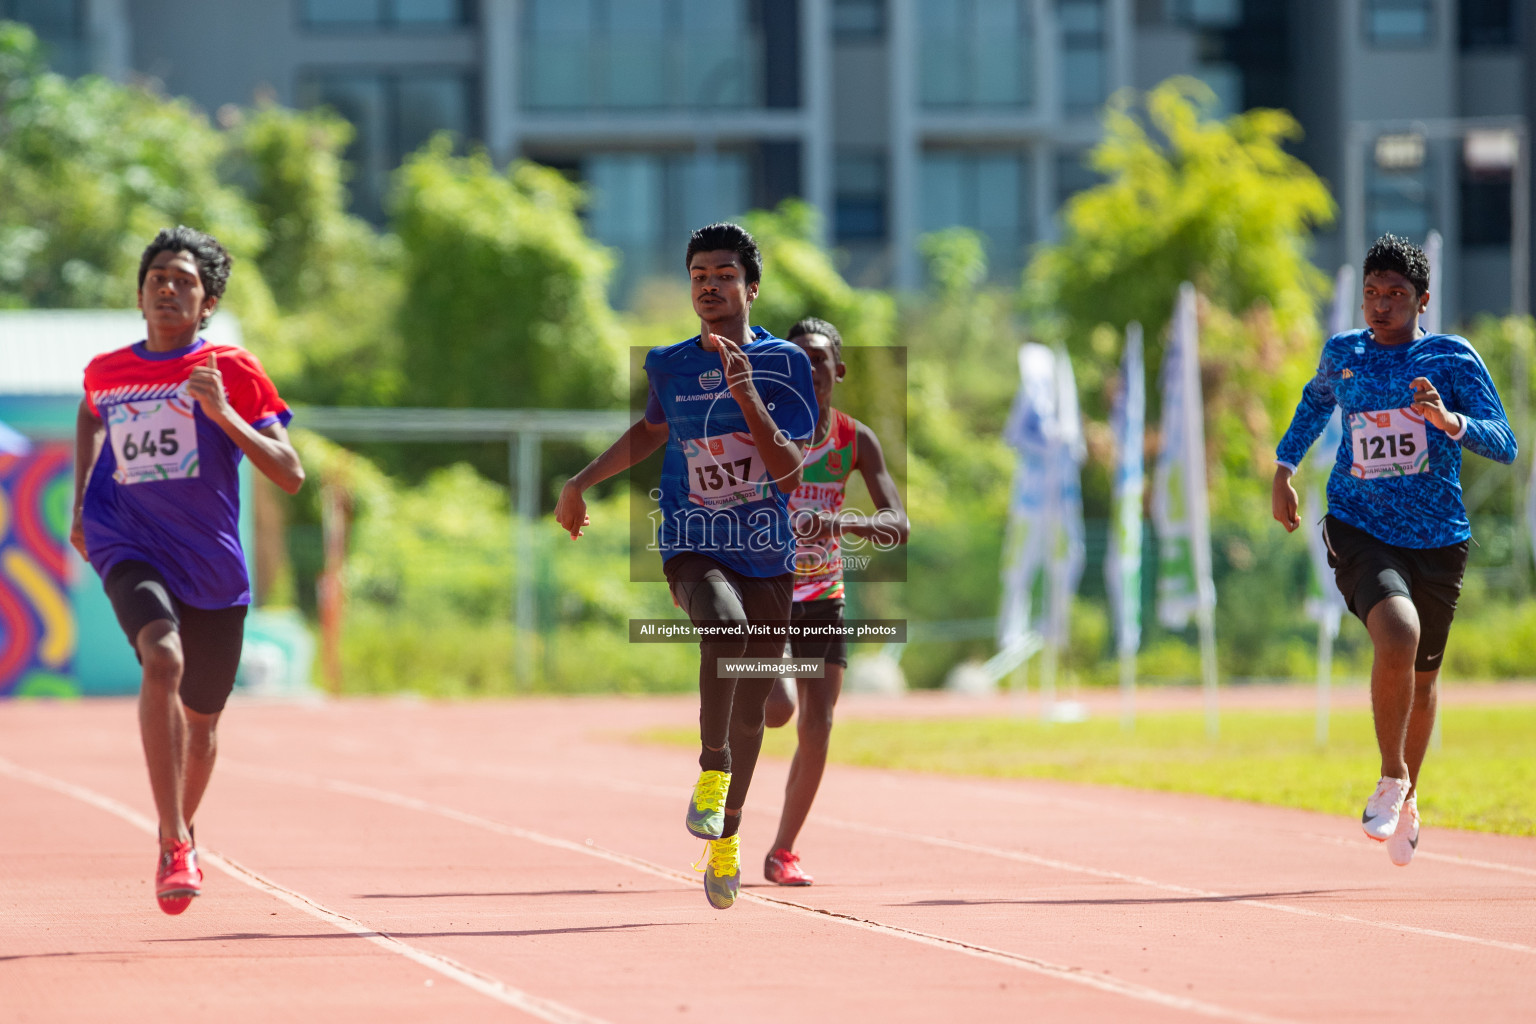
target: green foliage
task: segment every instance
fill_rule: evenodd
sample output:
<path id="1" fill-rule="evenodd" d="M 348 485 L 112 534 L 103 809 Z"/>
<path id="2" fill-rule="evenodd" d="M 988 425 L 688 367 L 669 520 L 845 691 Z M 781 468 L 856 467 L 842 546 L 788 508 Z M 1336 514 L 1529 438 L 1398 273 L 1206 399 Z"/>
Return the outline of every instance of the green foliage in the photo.
<path id="1" fill-rule="evenodd" d="M 184 222 L 216 235 L 239 259 L 260 251 L 264 232 L 242 195 L 219 177 L 223 143 L 218 131 L 188 105 L 98 77 L 73 80 L 45 71 L 34 36 L 21 25 L 0 21 L 0 209 L 0 304 L 18 307 L 75 307 L 132 306 L 139 258 L 144 245 L 162 227 Z M 261 301 L 265 289 L 258 274 L 236 274 L 230 285 L 230 302 Z"/>
<path id="2" fill-rule="evenodd" d="M 401 344 L 394 322 L 401 292 L 397 241 L 347 213 L 346 169 L 341 157 L 353 131 L 349 124 L 326 110 L 299 112 L 264 103 L 230 119 L 226 165 L 231 179 L 241 184 L 264 227 L 266 240 L 254 263 L 271 286 L 278 307 L 265 316 L 247 307 L 240 310 L 246 333 L 290 399 L 315 405 L 388 405 L 401 390 Z"/>
<path id="3" fill-rule="evenodd" d="M 831 757 L 840 763 L 887 769 L 978 776 L 1055 779 L 1201 794 L 1354 817 L 1380 762 L 1368 710 L 1339 711 L 1332 714 L 1330 746 L 1320 752 L 1315 746 L 1313 713 L 1270 711 L 1224 712 L 1219 740 L 1208 739 L 1200 712 L 1169 712 L 1138 715 L 1134 731 L 1125 733 L 1114 715 L 1075 724 L 1048 723 L 1011 717 L 934 720 L 839 720 Z M 1536 727 L 1536 708 L 1527 706 L 1447 708 L 1440 714 L 1444 742 L 1425 769 L 1434 776 L 1419 803 L 1428 827 L 1468 829 L 1514 835 L 1536 836 L 1536 761 L 1528 738 Z M 763 747 L 764 755 L 788 757 L 796 740 L 792 732 L 770 729 Z M 696 743 L 696 735 L 683 730 L 653 730 L 644 738 L 675 744 Z"/>
<path id="4" fill-rule="evenodd" d="M 1209 88 L 1192 79 L 1173 79 L 1151 90 L 1138 110 L 1128 93 L 1117 96 L 1105 111 L 1105 136 L 1089 160 L 1106 181 L 1073 197 L 1064 211 L 1062 241 L 1041 249 L 1026 273 L 1026 295 L 1033 312 L 1044 318 L 1063 318 L 1062 329 L 1077 351 L 1097 323 L 1122 327 L 1138 319 L 1147 331 L 1149 365 L 1156 366 L 1161 349 L 1158 339 L 1170 318 L 1178 284 L 1188 279 L 1221 307 L 1243 313 L 1260 302 L 1271 307 L 1284 327 L 1310 326 L 1324 278 L 1306 259 L 1308 231 L 1333 219 L 1333 204 L 1323 181 L 1282 147 L 1300 134 L 1295 120 L 1284 111 L 1256 109 L 1219 121 L 1208 116 L 1215 99 Z"/>
<path id="5" fill-rule="evenodd" d="M 812 207 L 800 200 L 786 200 L 773 211 L 756 211 L 742 220 L 757 241 L 763 256 L 765 282 L 753 309 L 753 320 L 781 338 L 795 321 L 809 315 L 834 322 L 848 344 L 883 345 L 892 343 L 895 306 L 887 294 L 852 288 L 838 273 L 829 253 L 818 245 L 818 216 Z"/>
<path id="6" fill-rule="evenodd" d="M 626 340 L 605 298 L 613 257 L 585 236 L 577 214 L 581 193 L 554 170 L 518 163 L 506 174 L 497 171 L 486 154 L 454 157 L 448 137 L 441 135 L 408 159 L 397 175 L 391 204 L 392 222 L 403 246 L 404 296 L 399 315 L 401 335 L 409 340 L 401 359 L 408 392 L 401 397 L 411 405 L 483 408 L 603 408 L 616 406 L 623 394 Z"/>

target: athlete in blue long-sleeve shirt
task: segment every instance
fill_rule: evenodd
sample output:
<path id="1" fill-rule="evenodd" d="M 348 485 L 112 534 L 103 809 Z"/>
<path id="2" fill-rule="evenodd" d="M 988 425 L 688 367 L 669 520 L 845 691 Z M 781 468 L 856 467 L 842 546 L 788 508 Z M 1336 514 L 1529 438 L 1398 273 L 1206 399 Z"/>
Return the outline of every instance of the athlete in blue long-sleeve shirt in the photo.
<path id="1" fill-rule="evenodd" d="M 1375 242 L 1364 262 L 1362 309 L 1370 328 L 1336 335 L 1326 341 L 1316 376 L 1306 385 L 1289 429 L 1278 446 L 1272 500 L 1274 517 L 1292 532 L 1299 524 L 1296 494 L 1289 478 L 1339 405 L 1345 427 L 1328 484 L 1328 514 L 1322 527 L 1339 588 L 1351 610 L 1364 622 L 1373 641 L 1372 698 L 1382 775 L 1361 819 L 1370 837 L 1386 841 L 1394 864 L 1409 864 L 1419 837 L 1416 783 L 1434 723 L 1437 679 L 1465 569 L 1471 532 L 1460 486 L 1461 448 L 1508 465 L 1517 456 L 1516 442 L 1486 367 L 1466 339 L 1422 332 L 1417 323 L 1428 302 L 1429 265 L 1421 249 L 1388 234 Z"/>

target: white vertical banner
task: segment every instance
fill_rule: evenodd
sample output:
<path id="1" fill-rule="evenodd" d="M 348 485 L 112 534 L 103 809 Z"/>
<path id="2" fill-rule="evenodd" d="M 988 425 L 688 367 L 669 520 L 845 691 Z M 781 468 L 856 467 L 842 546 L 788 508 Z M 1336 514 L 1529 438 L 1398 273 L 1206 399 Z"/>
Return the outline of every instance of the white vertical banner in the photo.
<path id="1" fill-rule="evenodd" d="M 1318 625 L 1317 662 L 1317 706 L 1316 739 L 1319 746 L 1326 745 L 1329 736 L 1332 651 L 1346 607 L 1335 583 L 1320 525 L 1324 507 L 1319 488 L 1334 468 L 1343 434 L 1341 410 L 1337 407 L 1313 449 L 1313 457 L 1307 472 L 1303 502 L 1303 523 L 1313 575 L 1305 606 L 1307 613 Z M 1334 296 L 1327 327 L 1329 337 L 1348 331 L 1353 323 L 1356 296 L 1354 268 L 1346 264 L 1337 271 Z"/>
<path id="2" fill-rule="evenodd" d="M 1181 284 L 1161 373 L 1161 449 L 1154 479 L 1153 513 L 1159 536 L 1158 620 L 1169 629 L 1186 628 L 1192 616 L 1198 627 L 1208 733 L 1215 735 L 1219 729 L 1214 621 L 1215 593 L 1211 565 L 1210 532 L 1203 426 L 1203 400 L 1199 369 L 1197 297 L 1192 283 Z"/>
<path id="3" fill-rule="evenodd" d="M 1430 276 L 1429 299 L 1424 313 L 1420 315 L 1419 324 L 1429 334 L 1440 334 L 1442 325 L 1442 304 L 1441 297 L 1444 286 L 1443 241 L 1441 234 L 1436 230 L 1431 230 L 1427 235 L 1424 247 L 1429 266 Z"/>
<path id="4" fill-rule="evenodd" d="M 1134 321 L 1127 325 L 1120 374 L 1120 381 L 1111 414 L 1111 425 L 1116 447 L 1116 456 L 1108 544 L 1104 567 L 1108 602 L 1114 625 L 1122 699 L 1122 724 L 1128 728 L 1133 724 L 1137 652 L 1140 644 L 1143 531 L 1144 445 L 1146 402 L 1142 327 Z"/>
<path id="5" fill-rule="evenodd" d="M 1059 706 L 1056 700 L 1056 680 L 1060 656 L 1069 643 L 1071 606 L 1081 580 L 1085 561 L 1084 529 L 1081 494 L 1081 468 L 1086 452 L 1074 374 L 1069 357 L 1063 349 L 1055 352 L 1056 411 L 1055 438 L 1050 450 L 1050 490 L 1056 505 L 1055 529 L 1050 541 L 1049 585 L 1046 596 L 1045 664 L 1042 673 L 1042 713 L 1049 718 L 1075 719 L 1080 716 L 1081 708 Z"/>
<path id="6" fill-rule="evenodd" d="M 999 677 L 1014 668 L 1043 643 L 1047 654 L 1042 684 L 1047 714 L 1054 702 L 1054 679 L 1057 656 L 1068 640 L 1072 596 L 1076 592 L 1085 560 L 1079 471 L 1086 452 L 1072 368 L 1066 355 L 1039 344 L 1021 346 L 1019 361 L 1021 381 L 1003 436 L 1018 455 L 1010 501 L 1010 519 L 1004 555 L 1003 592 L 998 624 L 999 655 L 988 663 L 990 671 Z M 1043 573 L 1045 586 L 1041 628 L 1031 630 L 1033 592 Z"/>
<path id="7" fill-rule="evenodd" d="M 1019 350 L 1020 383 L 1003 436 L 1018 455 L 1010 497 L 1009 524 L 1005 541 L 1002 596 L 997 633 L 998 645 L 1001 651 L 1022 650 L 1031 639 L 1032 594 L 1035 581 L 1048 559 L 1049 539 L 1055 533 L 1058 509 L 1051 493 L 1051 450 L 1055 432 L 1057 389 L 1054 352 L 1042 345 L 1026 344 Z"/>

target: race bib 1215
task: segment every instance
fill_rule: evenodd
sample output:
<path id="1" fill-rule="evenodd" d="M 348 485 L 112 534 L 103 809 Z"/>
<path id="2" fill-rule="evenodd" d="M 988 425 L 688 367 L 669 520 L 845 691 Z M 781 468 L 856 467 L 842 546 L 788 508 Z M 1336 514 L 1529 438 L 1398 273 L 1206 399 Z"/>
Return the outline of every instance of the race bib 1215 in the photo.
<path id="1" fill-rule="evenodd" d="M 1427 469 L 1429 456 L 1425 420 L 1408 407 L 1396 409 L 1349 414 L 1348 421 L 1352 450 L 1351 475 L 1362 480 L 1418 474 Z"/>

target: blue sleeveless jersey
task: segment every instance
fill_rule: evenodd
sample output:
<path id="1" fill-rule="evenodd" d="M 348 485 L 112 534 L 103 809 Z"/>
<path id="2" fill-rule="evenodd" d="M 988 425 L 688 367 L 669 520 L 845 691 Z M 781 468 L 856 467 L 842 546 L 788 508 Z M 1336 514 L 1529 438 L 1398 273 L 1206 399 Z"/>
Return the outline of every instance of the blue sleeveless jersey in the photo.
<path id="1" fill-rule="evenodd" d="M 779 489 L 758 452 L 740 408 L 723 377 L 720 353 L 704 349 L 697 337 L 649 351 L 645 361 L 650 391 L 645 415 L 648 422 L 669 424 L 661 481 L 659 541 L 663 561 L 685 551 L 700 552 L 749 577 L 770 577 L 792 572 L 795 541 L 789 526 L 788 494 Z M 803 444 L 812 437 L 818 416 L 809 359 L 799 347 L 757 328 L 743 350 L 751 365 L 754 384 L 771 419 L 790 439 Z"/>
<path id="2" fill-rule="evenodd" d="M 1316 375 L 1305 387 L 1291 424 L 1277 448 L 1277 462 L 1295 469 L 1325 427 L 1336 404 L 1341 408 L 1344 429 L 1327 487 L 1329 514 L 1393 546 L 1417 549 L 1442 547 L 1467 541 L 1471 533 L 1460 484 L 1461 448 L 1505 464 L 1514 462 L 1518 446 L 1486 367 L 1466 339 L 1452 335 L 1423 335 L 1395 347 L 1379 344 L 1368 329 L 1337 334 L 1326 341 Z M 1465 417 L 1461 434 L 1453 438 L 1411 411 L 1413 378 L 1428 378 L 1448 410 Z"/>

